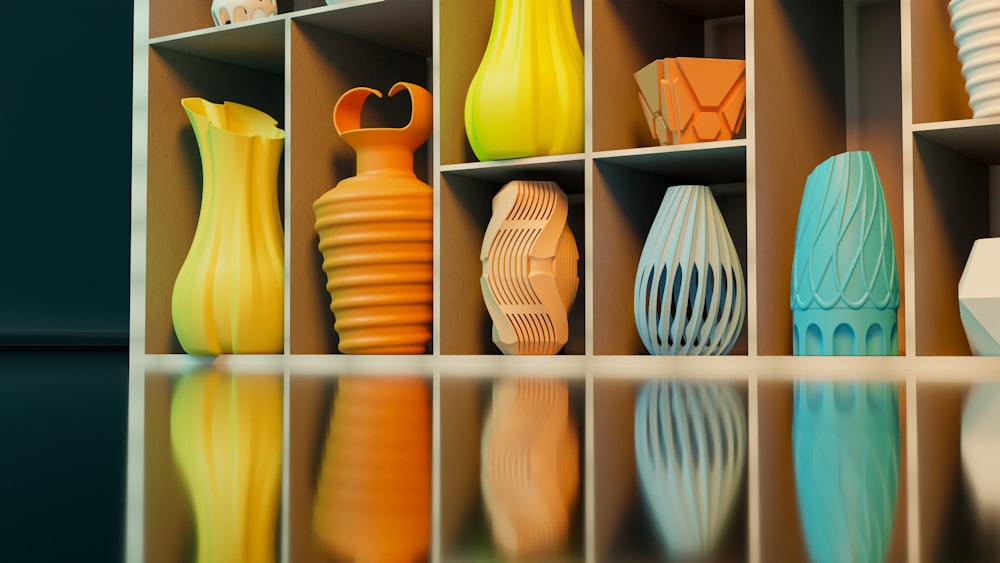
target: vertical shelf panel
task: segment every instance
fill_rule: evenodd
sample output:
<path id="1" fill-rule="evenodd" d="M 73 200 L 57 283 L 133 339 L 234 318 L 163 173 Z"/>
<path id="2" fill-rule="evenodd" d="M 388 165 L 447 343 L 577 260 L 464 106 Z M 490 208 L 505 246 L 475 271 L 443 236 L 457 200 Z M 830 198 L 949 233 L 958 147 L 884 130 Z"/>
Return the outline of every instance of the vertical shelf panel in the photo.
<path id="1" fill-rule="evenodd" d="M 405 81 L 428 87 L 426 61 L 422 56 L 404 53 L 350 37 L 309 24 L 293 21 L 291 35 L 291 106 L 290 127 L 292 131 L 291 173 L 290 254 L 291 279 L 290 296 L 290 346 L 292 354 L 324 354 L 337 353 L 338 338 L 335 330 L 318 241 L 314 228 L 315 220 L 312 204 L 339 181 L 355 175 L 355 152 L 337 134 L 332 121 L 333 108 L 341 95 L 352 88 L 360 86 L 372 87 L 382 92 L 384 98 L 370 97 L 363 108 L 362 127 L 403 127 L 409 120 L 410 102 L 405 92 L 389 98 L 387 94 L 393 83 Z M 427 144 L 414 155 L 415 172 L 423 182 L 428 180 Z"/>
<path id="2" fill-rule="evenodd" d="M 194 134 L 180 102 L 184 97 L 202 97 L 213 103 L 235 101 L 263 111 L 278 121 L 278 127 L 284 127 L 284 83 L 282 75 L 219 62 L 160 47 L 151 47 L 149 59 L 149 124 L 147 200 L 146 333 L 145 352 L 149 354 L 182 353 L 174 332 L 171 319 L 171 299 L 174 281 L 190 248 L 201 204 L 202 166 Z M 278 202 L 284 202 L 283 163 L 278 175 Z"/>

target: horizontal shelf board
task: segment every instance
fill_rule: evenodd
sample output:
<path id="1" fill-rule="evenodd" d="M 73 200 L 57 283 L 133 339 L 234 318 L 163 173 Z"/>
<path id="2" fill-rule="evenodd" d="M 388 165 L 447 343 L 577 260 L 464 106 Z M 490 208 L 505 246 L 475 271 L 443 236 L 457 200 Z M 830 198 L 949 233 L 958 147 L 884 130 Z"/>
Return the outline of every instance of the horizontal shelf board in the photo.
<path id="1" fill-rule="evenodd" d="M 598 152 L 594 154 L 595 161 L 612 163 L 617 165 L 668 177 L 677 181 L 704 184 L 732 184 L 746 181 L 746 139 L 704 143 L 661 146 Z"/>
<path id="2" fill-rule="evenodd" d="M 583 174 L 585 159 L 583 154 L 572 154 L 504 160 L 444 165 L 440 166 L 440 172 L 447 174 L 453 174 L 483 180 L 498 182 L 504 182 L 519 174 L 529 173 L 545 175 L 550 174 L 555 176 L 573 174 Z"/>
<path id="3" fill-rule="evenodd" d="M 665 4 L 681 11 L 702 19 L 712 19 L 740 15 L 744 14 L 745 6 L 744 0 L 660 0 Z"/>
<path id="4" fill-rule="evenodd" d="M 269 18 L 245 22 L 222 27 L 209 28 L 155 39 L 149 42 L 152 46 L 169 49 L 225 63 L 257 69 L 276 74 L 284 74 L 285 17 L 277 16 Z"/>
<path id="5" fill-rule="evenodd" d="M 295 21 L 301 21 L 360 39 L 409 53 L 427 57 L 432 55 L 433 36 L 431 0 L 342 0 L 334 5 L 297 12 L 291 17 Z M 356 55 L 363 56 L 363 52 Z"/>
<path id="6" fill-rule="evenodd" d="M 1000 381 L 1000 357 L 839 356 L 835 357 L 778 356 L 623 356 L 565 355 L 543 356 L 465 355 L 254 355 L 250 354 L 201 357 L 179 354 L 148 354 L 134 357 L 147 372 L 181 373 L 200 367 L 210 366 L 235 373 L 279 373 L 287 370 L 291 375 L 329 377 L 348 374 L 399 376 L 404 375 L 483 378 L 529 376 L 548 376 L 575 379 L 591 375 L 597 380 L 665 378 L 727 380 L 743 381 L 754 377 L 760 381 L 824 380 L 904 380 L 912 375 L 917 381 L 967 383 L 990 380 Z"/>
<path id="7" fill-rule="evenodd" d="M 953 150 L 985 165 L 993 165 L 1000 164 L 1000 117 L 994 118 L 972 119 L 916 124 L 913 127 L 914 134 L 921 136 Z"/>

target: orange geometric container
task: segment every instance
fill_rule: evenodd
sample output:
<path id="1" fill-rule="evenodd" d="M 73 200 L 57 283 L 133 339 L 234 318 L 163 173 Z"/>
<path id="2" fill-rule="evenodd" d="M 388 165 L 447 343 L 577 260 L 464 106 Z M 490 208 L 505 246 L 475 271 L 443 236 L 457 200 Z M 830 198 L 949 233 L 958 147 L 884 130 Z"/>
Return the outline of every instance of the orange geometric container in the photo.
<path id="1" fill-rule="evenodd" d="M 413 174 L 413 152 L 428 139 L 432 125 L 431 94 L 415 84 L 399 82 L 390 89 L 389 96 L 406 89 L 413 100 L 411 121 L 402 128 L 360 128 L 361 107 L 371 93 L 381 98 L 382 93 L 370 88 L 354 88 L 343 95 L 334 107 L 333 120 L 337 133 L 357 152 L 357 175 L 344 180 L 317 200 L 313 205 L 323 262 L 341 352 L 359 354 L 420 354 L 426 352 L 431 336 L 430 325 L 432 318 L 433 218 L 432 189 Z"/>
<path id="2" fill-rule="evenodd" d="M 314 532 L 324 547 L 337 557 L 360 563 L 410 562 L 426 558 L 430 540 L 431 514 L 431 475 L 430 400 L 427 384 L 421 377 L 395 378 L 364 376 L 340 378 L 323 458 L 314 511 Z"/>
<path id="3" fill-rule="evenodd" d="M 659 140 L 661 145 L 727 140 L 740 130 L 745 114 L 745 61 L 728 59 L 690 58 L 667 58 L 654 61 L 633 75 L 639 87 L 639 99 L 652 135 Z"/>

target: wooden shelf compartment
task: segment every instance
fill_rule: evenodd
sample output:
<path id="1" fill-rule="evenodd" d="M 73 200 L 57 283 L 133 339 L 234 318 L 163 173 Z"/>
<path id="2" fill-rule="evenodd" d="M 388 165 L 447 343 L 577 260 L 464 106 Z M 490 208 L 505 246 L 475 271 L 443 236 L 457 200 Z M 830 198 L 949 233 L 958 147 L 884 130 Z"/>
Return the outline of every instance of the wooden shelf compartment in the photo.
<path id="1" fill-rule="evenodd" d="M 743 3 L 726 0 L 704 3 L 688 0 L 657 2 L 645 0 L 592 0 L 592 60 L 590 64 L 592 91 L 592 144 L 594 152 L 654 146 L 659 143 L 651 135 L 638 99 L 639 93 L 633 74 L 655 60 L 670 57 L 698 57 L 744 59 L 746 52 L 746 22 Z M 737 133 L 737 138 L 746 138 L 746 125 Z"/>
<path id="2" fill-rule="evenodd" d="M 150 354 L 183 353 L 174 333 L 170 307 L 174 282 L 191 246 L 201 204 L 202 165 L 193 131 L 180 102 L 185 97 L 200 97 L 214 103 L 233 101 L 259 109 L 278 121 L 278 128 L 285 128 L 285 92 L 283 75 L 191 55 L 165 47 L 149 47 L 149 77 L 148 100 L 149 116 L 147 153 L 146 270 L 145 353 Z M 284 171 L 288 149 L 287 141 L 277 179 L 279 214 L 284 217 Z"/>
<path id="3" fill-rule="evenodd" d="M 593 319 L 594 353 L 600 355 L 643 355 L 648 353 L 642 343 L 635 325 L 633 298 L 636 273 L 643 246 L 663 197 L 669 186 L 681 184 L 706 184 L 710 186 L 728 227 L 746 277 L 748 264 L 747 200 L 745 174 L 737 175 L 735 166 L 714 167 L 712 158 L 703 159 L 703 166 L 692 170 L 686 165 L 677 166 L 672 173 L 669 156 L 661 166 L 668 169 L 663 176 L 601 160 L 595 161 L 593 176 L 593 197 L 594 315 Z M 748 319 L 731 354 L 748 355 Z M 711 184 L 713 178 L 724 178 L 732 183 Z M 627 164 L 633 163 L 628 159 L 622 159 Z"/>
<path id="4" fill-rule="evenodd" d="M 902 299 L 898 316 L 900 356 L 905 354 L 905 302 L 908 293 L 905 286 L 902 145 L 902 94 L 900 25 L 900 6 L 893 2 L 855 2 L 807 5 L 779 0 L 760 0 L 754 4 L 754 39 L 755 129 L 749 141 L 753 158 L 753 195 L 755 211 L 751 228 L 756 231 L 757 342 L 759 355 L 789 355 L 792 351 L 792 314 L 788 305 L 795 231 L 803 188 L 810 172 L 827 158 L 846 151 L 863 150 L 871 151 L 884 189 L 893 230 Z"/>
<path id="5" fill-rule="evenodd" d="M 757 385 L 756 415 L 757 425 L 759 513 L 753 516 L 759 527 L 760 560 L 777 563 L 791 563 L 809 560 L 799 512 L 792 449 L 793 393 L 793 381 L 760 380 Z M 900 447 L 897 501 L 891 542 L 886 561 L 890 563 L 902 563 L 907 561 L 908 507 L 908 479 L 907 446 L 908 440 L 906 383 L 900 381 L 899 386 Z M 877 380 L 878 374 L 874 372 L 858 372 L 861 379 Z"/>
<path id="6" fill-rule="evenodd" d="M 354 150 L 338 136 L 332 121 L 333 109 L 339 97 L 351 88 L 362 86 L 374 88 L 383 93 L 383 98 L 370 97 L 362 109 L 362 127 L 402 127 L 409 121 L 411 109 L 409 96 L 404 92 L 388 98 L 389 89 L 398 81 L 408 81 L 429 89 L 426 58 L 421 54 L 405 53 L 303 22 L 293 21 L 291 25 L 291 48 L 289 142 L 291 173 L 289 248 L 290 281 L 289 285 L 290 351 L 294 354 L 336 354 L 339 339 L 335 331 L 322 255 L 318 248 L 313 203 L 340 181 L 355 175 L 356 157 Z M 414 154 L 414 170 L 418 178 L 429 183 L 429 142 Z M 365 57 L 358 57 L 356 53 L 366 53 Z"/>
<path id="7" fill-rule="evenodd" d="M 594 453 L 594 469 L 595 561 L 611 563 L 638 562 L 667 562 L 680 560 L 669 556 L 657 533 L 638 482 L 634 436 L 636 399 L 640 388 L 650 379 L 631 379 L 607 378 L 598 373 L 593 383 Z M 748 497 L 749 480 L 747 475 L 750 457 L 748 441 L 747 460 L 740 492 L 725 532 L 716 551 L 706 556 L 704 561 L 723 562 L 740 562 L 750 560 L 748 533 L 749 512 Z M 721 381 L 738 389 L 745 406 L 747 399 L 747 380 Z"/>
<path id="8" fill-rule="evenodd" d="M 439 260 L 440 322 L 441 354 L 500 354 L 499 349 L 492 343 L 492 323 L 483 300 L 480 278 L 482 274 L 481 249 L 486 230 L 492 215 L 492 199 L 507 182 L 514 180 L 538 180 L 555 181 L 567 195 L 569 201 L 567 223 L 574 235 L 580 255 L 577 267 L 580 282 L 575 300 L 569 311 L 569 339 L 561 354 L 581 355 L 586 353 L 586 340 L 585 217 L 584 198 L 585 170 L 583 161 L 561 163 L 546 161 L 536 165 L 508 167 L 500 166 L 470 167 L 460 171 L 448 172 L 440 174 L 440 245 Z"/>
<path id="9" fill-rule="evenodd" d="M 440 382 L 440 401 L 438 406 L 440 419 L 439 452 L 440 489 L 438 517 L 441 547 L 440 560 L 446 562 L 458 562 L 474 560 L 497 560 L 502 557 L 493 543 L 480 486 L 482 432 L 490 409 L 494 378 L 449 377 L 443 373 Z M 584 547 L 586 462 L 588 441 L 585 434 L 586 384 L 582 376 L 566 378 L 569 389 L 569 409 L 579 440 L 579 487 L 571 521 L 567 543 L 560 552 L 531 559 L 545 563 L 581 562 L 585 560 Z M 518 377 L 549 377 L 541 372 L 526 373 Z"/>
<path id="10" fill-rule="evenodd" d="M 910 21 L 902 24 L 910 26 L 910 69 L 912 85 L 912 122 L 916 124 L 967 119 L 972 117 L 972 111 L 969 105 L 969 97 L 965 90 L 965 82 L 961 72 L 961 65 L 946 3 L 934 0 L 909 0 Z"/>

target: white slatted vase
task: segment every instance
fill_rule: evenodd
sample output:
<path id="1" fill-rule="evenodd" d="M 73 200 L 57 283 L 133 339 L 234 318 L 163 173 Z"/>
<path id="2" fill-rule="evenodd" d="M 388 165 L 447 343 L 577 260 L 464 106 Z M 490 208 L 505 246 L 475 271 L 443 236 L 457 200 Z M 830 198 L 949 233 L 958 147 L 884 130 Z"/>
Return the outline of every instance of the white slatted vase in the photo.
<path id="1" fill-rule="evenodd" d="M 634 310 L 636 323 L 641 340 L 652 355 L 721 355 L 729 352 L 738 338 L 745 320 L 746 302 L 745 283 L 740 261 L 723 217 L 708 186 L 682 185 L 668 188 L 646 240 L 639 262 L 634 291 Z"/>
<path id="2" fill-rule="evenodd" d="M 654 381 L 645 384 L 639 392 L 635 414 L 635 444 L 640 485 L 659 537 L 672 557 L 682 558 L 703 556 L 712 553 L 723 536 L 741 490 L 747 451 L 747 427 L 745 406 L 735 390 L 725 384 Z"/>
<path id="3" fill-rule="evenodd" d="M 212 15 L 216 26 L 221 26 L 277 15 L 277 0 L 213 0 L 212 7 Z"/>

